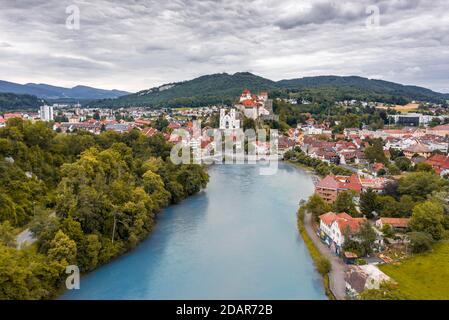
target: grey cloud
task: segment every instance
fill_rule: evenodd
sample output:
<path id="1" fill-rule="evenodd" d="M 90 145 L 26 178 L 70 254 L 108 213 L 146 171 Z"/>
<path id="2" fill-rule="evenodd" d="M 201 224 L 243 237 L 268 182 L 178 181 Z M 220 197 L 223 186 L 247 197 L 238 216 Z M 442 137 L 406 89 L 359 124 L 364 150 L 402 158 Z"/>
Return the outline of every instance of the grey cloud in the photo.
<path id="1" fill-rule="evenodd" d="M 421 85 L 449 92 L 449 84 L 444 75 L 449 68 L 449 3 L 444 0 L 427 1 L 411 0 L 348 0 L 344 1 L 304 0 L 252 0 L 248 1 L 182 0 L 163 1 L 153 0 L 101 0 L 91 1 L 63 0 L 34 0 L 14 1 L 0 0 L 0 73 L 3 79 L 20 82 L 47 82 L 69 86 L 83 84 L 136 91 L 174 81 L 189 79 L 203 74 L 248 70 L 273 79 L 324 74 L 333 74 L 370 76 L 375 75 L 389 80 Z M 81 30 L 69 30 L 65 28 L 65 7 L 74 3 L 79 6 L 81 13 Z M 367 5 L 378 5 L 381 13 L 381 26 L 375 30 L 367 30 L 365 26 Z"/>

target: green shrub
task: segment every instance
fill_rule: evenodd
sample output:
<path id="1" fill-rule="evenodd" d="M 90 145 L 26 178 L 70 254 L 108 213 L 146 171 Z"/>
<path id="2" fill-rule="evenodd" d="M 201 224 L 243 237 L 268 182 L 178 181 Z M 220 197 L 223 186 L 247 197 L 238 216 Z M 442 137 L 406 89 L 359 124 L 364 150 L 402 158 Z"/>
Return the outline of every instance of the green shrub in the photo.
<path id="1" fill-rule="evenodd" d="M 331 270 L 331 265 L 330 261 L 326 258 L 324 257 L 320 257 L 316 262 L 316 267 L 318 272 L 322 275 L 324 275 L 328 274 Z"/>
<path id="2" fill-rule="evenodd" d="M 413 253 L 421 253 L 432 250 L 433 239 L 432 236 L 428 233 L 424 232 L 412 232 L 408 234 L 411 244 L 410 242 L 411 249 Z"/>

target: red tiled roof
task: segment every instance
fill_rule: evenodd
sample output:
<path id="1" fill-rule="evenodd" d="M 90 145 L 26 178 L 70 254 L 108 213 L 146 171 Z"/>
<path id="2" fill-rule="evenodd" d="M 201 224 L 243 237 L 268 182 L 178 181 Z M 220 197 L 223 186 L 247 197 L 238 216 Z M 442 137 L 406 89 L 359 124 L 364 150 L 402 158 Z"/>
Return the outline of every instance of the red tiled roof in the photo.
<path id="1" fill-rule="evenodd" d="M 151 127 L 147 128 L 144 128 L 141 132 L 147 136 L 151 137 L 158 133 L 159 131 L 157 129 Z"/>
<path id="2" fill-rule="evenodd" d="M 336 220 L 337 216 L 336 214 L 332 212 L 329 212 L 320 216 L 319 217 L 323 222 L 324 223 L 329 226 Z"/>
<path id="3" fill-rule="evenodd" d="M 255 103 L 253 100 L 247 99 L 249 100 L 245 100 L 241 103 L 246 107 L 252 107 L 256 104 Z"/>
<path id="4" fill-rule="evenodd" d="M 449 131 L 449 125 L 440 125 L 438 126 L 437 126 L 431 129 L 431 130 L 440 131 Z"/>
<path id="5" fill-rule="evenodd" d="M 352 217 L 349 219 L 345 218 L 341 218 L 337 220 L 336 220 L 341 233 L 344 234 L 347 229 L 351 233 L 357 233 L 359 230 L 361 225 L 367 221 L 367 219 L 365 218 L 352 218 Z"/>
<path id="6" fill-rule="evenodd" d="M 333 176 L 326 176 L 325 178 L 318 182 L 316 186 L 320 188 L 333 189 L 338 189 L 339 183 L 335 179 Z"/>
<path id="7" fill-rule="evenodd" d="M 321 188 L 330 189 L 349 190 L 353 190 L 359 192 L 363 189 L 359 178 L 357 174 L 355 174 L 349 177 L 345 176 L 333 176 L 331 175 L 327 176 L 322 180 L 317 183 L 316 187 Z"/>
<path id="8" fill-rule="evenodd" d="M 177 129 L 181 127 L 181 125 L 175 122 L 171 122 L 168 126 L 168 128 L 173 129 Z"/>
<path id="9" fill-rule="evenodd" d="M 435 154 L 427 160 L 424 162 L 432 166 L 436 173 L 439 174 L 444 170 L 448 170 L 449 168 L 449 157 L 443 155 Z"/>
<path id="10" fill-rule="evenodd" d="M 382 224 L 388 224 L 396 228 L 407 228 L 410 220 L 409 218 L 380 218 L 380 219 L 382 222 Z"/>
<path id="11" fill-rule="evenodd" d="M 421 143 L 416 143 L 418 144 L 413 145 L 406 149 L 404 151 L 412 153 L 430 153 L 431 151 L 427 146 Z"/>
<path id="12" fill-rule="evenodd" d="M 329 226 L 331 226 L 333 222 L 337 222 L 339 228 L 342 235 L 348 228 L 351 233 L 356 233 L 359 229 L 361 224 L 367 221 L 365 218 L 352 218 L 349 214 L 345 213 L 336 214 L 332 212 L 324 214 L 319 217 L 322 222 Z"/>

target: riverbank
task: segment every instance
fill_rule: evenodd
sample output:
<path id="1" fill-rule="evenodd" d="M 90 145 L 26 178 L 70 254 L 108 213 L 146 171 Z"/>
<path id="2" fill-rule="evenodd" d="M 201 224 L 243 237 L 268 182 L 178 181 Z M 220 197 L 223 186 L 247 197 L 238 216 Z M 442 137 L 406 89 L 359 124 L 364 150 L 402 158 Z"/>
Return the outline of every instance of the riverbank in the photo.
<path id="1" fill-rule="evenodd" d="M 304 208 L 301 207 L 298 211 L 297 216 L 297 221 L 298 229 L 306 245 L 318 271 L 322 276 L 326 294 L 331 300 L 345 300 L 346 296 L 345 291 L 345 275 L 346 267 L 340 259 L 331 253 L 329 249 L 323 244 L 314 231 L 312 224 L 312 215 L 306 213 Z"/>

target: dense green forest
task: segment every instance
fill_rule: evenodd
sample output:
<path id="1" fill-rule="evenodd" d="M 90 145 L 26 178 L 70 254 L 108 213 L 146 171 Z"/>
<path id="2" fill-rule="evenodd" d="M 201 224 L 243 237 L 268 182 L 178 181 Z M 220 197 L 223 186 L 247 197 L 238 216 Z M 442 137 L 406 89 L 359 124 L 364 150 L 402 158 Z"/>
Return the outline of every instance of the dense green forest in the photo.
<path id="1" fill-rule="evenodd" d="M 245 88 L 249 89 L 256 93 L 263 90 L 269 91 L 271 97 L 278 97 L 305 98 L 313 102 L 350 100 L 355 99 L 363 101 L 376 101 L 388 103 L 405 104 L 413 100 L 418 100 L 434 102 L 444 102 L 449 96 L 416 86 L 406 86 L 390 82 L 378 80 L 372 80 L 360 77 L 345 77 L 329 76 L 302 78 L 275 82 L 246 72 L 242 72 L 231 75 L 226 73 L 209 75 L 204 76 L 188 81 L 168 84 L 163 86 L 142 91 L 115 99 L 107 99 L 92 101 L 87 105 L 98 107 L 123 107 L 130 106 L 165 107 L 194 107 L 221 104 L 232 104 Z"/>
<path id="2" fill-rule="evenodd" d="M 32 110 L 37 111 L 38 108 L 43 104 L 42 99 L 38 99 L 36 96 L 25 94 L 4 93 L 0 93 L 0 112 L 4 111 L 13 110 Z"/>
<path id="3" fill-rule="evenodd" d="M 81 132 L 70 134 L 56 134 L 43 122 L 32 123 L 18 119 L 9 119 L 6 127 L 0 129 L 0 299 L 45 299 L 54 297 L 61 289 L 66 277 L 65 266 L 76 263 L 82 272 L 87 272 L 136 246 L 153 229 L 156 214 L 164 207 L 171 203 L 176 203 L 206 187 L 209 178 L 204 168 L 198 165 L 173 165 L 169 159 L 171 147 L 160 134 L 149 139 L 137 130 L 122 134 L 109 131 L 98 135 Z M 15 235 L 28 226 L 39 240 L 31 246 L 16 250 Z"/>

